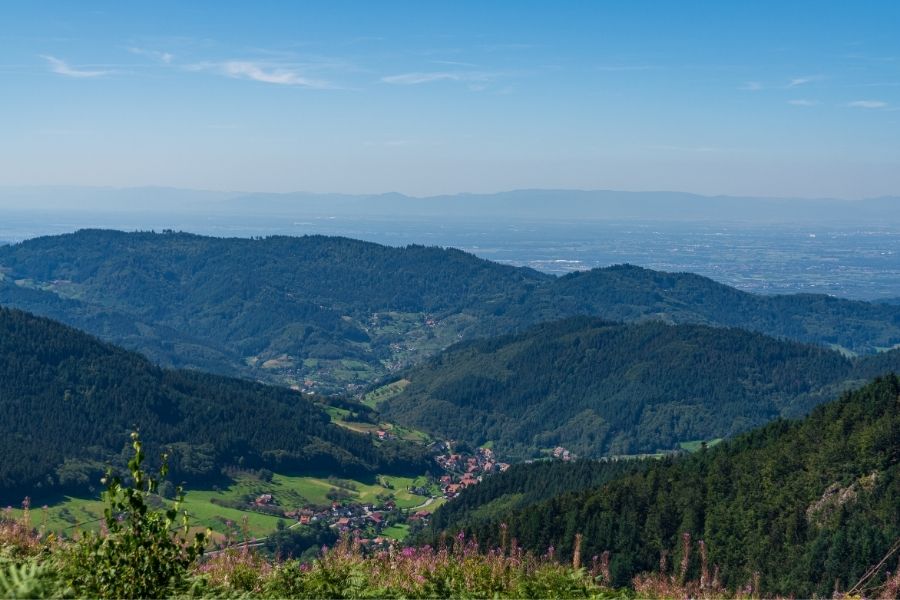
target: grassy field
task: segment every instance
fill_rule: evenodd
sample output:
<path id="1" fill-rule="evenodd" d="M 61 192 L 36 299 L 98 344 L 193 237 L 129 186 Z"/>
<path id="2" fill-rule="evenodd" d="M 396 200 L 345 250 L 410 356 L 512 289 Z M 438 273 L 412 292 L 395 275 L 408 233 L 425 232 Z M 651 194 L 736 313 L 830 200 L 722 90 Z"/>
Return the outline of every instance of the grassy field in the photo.
<path id="1" fill-rule="evenodd" d="M 409 526 L 405 524 L 397 524 L 387 528 L 382 532 L 385 537 L 388 537 L 402 541 L 406 538 L 409 532 Z"/>
<path id="2" fill-rule="evenodd" d="M 352 500 L 361 503 L 375 503 L 377 496 L 383 494 L 392 495 L 399 508 L 410 508 L 418 506 L 425 502 L 426 498 L 412 494 L 407 491 L 407 487 L 424 485 L 428 482 L 422 477 L 416 478 L 378 475 L 373 481 L 352 480 L 350 484 L 357 489 L 340 488 L 348 492 Z M 288 476 L 276 475 L 266 493 L 273 493 L 277 499 L 279 493 L 286 493 L 291 497 L 300 497 L 313 504 L 328 504 L 332 502 L 327 497 L 328 492 L 337 486 L 327 479 L 305 476 Z"/>
<path id="3" fill-rule="evenodd" d="M 682 449 L 692 453 L 700 450 L 703 444 L 703 440 L 693 440 L 695 441 L 684 442 L 680 443 L 681 450 Z M 706 441 L 707 447 L 712 447 L 722 442 L 722 438 L 718 438 Z"/>
<path id="4" fill-rule="evenodd" d="M 407 428 L 389 422 L 374 423 L 354 421 L 351 418 L 352 412 L 347 409 L 323 404 L 319 404 L 331 418 L 332 422 L 353 431 L 374 435 L 380 430 L 388 431 L 402 440 L 426 444 L 432 441 L 431 437 L 424 432 Z M 385 399 L 397 394 L 409 383 L 406 379 L 379 388 L 366 396 L 369 400 L 363 399 L 362 403 L 370 407 Z M 379 394 L 379 390 L 384 390 Z"/>
<path id="5" fill-rule="evenodd" d="M 342 490 L 349 496 L 349 500 L 361 503 L 376 503 L 378 495 L 391 495 L 399 508 L 419 509 L 428 499 L 411 493 L 406 488 L 429 485 L 425 477 L 406 477 L 378 475 L 369 481 L 353 480 L 331 480 L 327 478 L 275 474 L 270 483 L 251 476 L 238 476 L 230 486 L 213 489 L 187 489 L 183 507 L 189 514 L 191 524 L 202 529 L 209 528 L 220 536 L 228 533 L 240 538 L 245 527 L 251 537 L 261 537 L 276 531 L 280 517 L 232 506 L 247 506 L 255 498 L 263 494 L 272 494 L 278 507 L 291 510 L 308 505 L 330 505 L 331 501 L 327 496 L 334 489 Z M 104 506 L 99 499 L 65 496 L 45 507 L 33 507 L 28 514 L 33 526 L 50 531 L 68 533 L 80 529 L 99 529 Z M 16 518 L 24 516 L 22 508 L 7 508 L 4 513 Z M 436 498 L 429 506 L 420 508 L 431 512 L 443 503 L 443 498 Z M 395 533 L 406 535 L 402 527 Z M 290 525 L 291 519 L 283 519 Z"/>
<path id="6" fill-rule="evenodd" d="M 383 401 L 393 397 L 400 393 L 409 385 L 410 381 L 405 379 L 401 379 L 397 381 L 380 387 L 366 394 L 362 399 L 362 403 L 372 408 L 376 408 L 377 404 Z"/>
<path id="7" fill-rule="evenodd" d="M 50 531 L 69 533 L 81 528 L 88 529 L 95 529 L 99 527 L 99 521 L 103 514 L 104 504 L 98 499 L 81 498 L 70 496 L 64 496 L 45 507 L 41 506 L 33 506 L 29 512 L 29 519 L 33 526 Z M 8 515 L 18 519 L 22 518 L 24 511 L 20 508 L 8 508 L 3 511 L 4 516 Z"/>

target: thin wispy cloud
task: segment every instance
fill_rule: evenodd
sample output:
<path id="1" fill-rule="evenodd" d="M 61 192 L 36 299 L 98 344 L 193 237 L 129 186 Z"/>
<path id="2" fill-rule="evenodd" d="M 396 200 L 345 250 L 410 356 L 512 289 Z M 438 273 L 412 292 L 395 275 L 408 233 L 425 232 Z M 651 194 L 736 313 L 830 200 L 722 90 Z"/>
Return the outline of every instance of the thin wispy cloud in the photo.
<path id="1" fill-rule="evenodd" d="M 808 76 L 796 77 L 790 80 L 787 87 L 796 87 L 806 85 L 820 80 L 824 78 L 819 75 L 814 75 L 812 76 Z"/>
<path id="2" fill-rule="evenodd" d="M 388 84 L 405 85 L 415 85 L 440 81 L 461 81 L 461 76 L 455 73 L 443 72 L 412 72 L 401 74 L 382 77 L 381 81 Z"/>
<path id="3" fill-rule="evenodd" d="M 490 81 L 495 78 L 495 74 L 480 72 L 457 72 L 440 71 L 436 72 L 412 72 L 382 77 L 381 82 L 396 85 L 416 85 L 443 81 L 473 83 L 485 83 Z"/>
<path id="4" fill-rule="evenodd" d="M 40 55 L 43 59 L 47 61 L 52 72 L 64 76 L 74 78 L 96 78 L 106 76 L 112 72 L 108 70 L 104 70 L 84 69 L 72 67 L 65 61 L 50 55 Z"/>
<path id="5" fill-rule="evenodd" d="M 762 83 L 757 81 L 748 81 L 741 85 L 738 89 L 745 91 L 761 91 L 764 87 Z"/>
<path id="6" fill-rule="evenodd" d="M 815 106 L 819 104 L 819 102 L 815 100 L 803 99 L 794 99 L 786 101 L 787 103 L 794 106 L 803 107 L 810 107 Z"/>
<path id="7" fill-rule="evenodd" d="M 332 89 L 336 87 L 330 82 L 325 80 L 307 77 L 301 70 L 289 66 L 277 65 L 256 61 L 233 60 L 216 63 L 200 63 L 186 66 L 186 70 L 197 71 L 213 71 L 230 78 L 248 80 L 267 84 L 315 89 Z"/>
<path id="8" fill-rule="evenodd" d="M 865 109 L 881 109 L 886 108 L 890 105 L 886 102 L 878 100 L 857 100 L 848 103 L 847 105 L 848 107 Z"/>
<path id="9" fill-rule="evenodd" d="M 133 54 L 148 57 L 166 64 L 171 64 L 175 57 L 172 53 L 146 49 L 135 47 L 133 47 L 128 50 Z"/>

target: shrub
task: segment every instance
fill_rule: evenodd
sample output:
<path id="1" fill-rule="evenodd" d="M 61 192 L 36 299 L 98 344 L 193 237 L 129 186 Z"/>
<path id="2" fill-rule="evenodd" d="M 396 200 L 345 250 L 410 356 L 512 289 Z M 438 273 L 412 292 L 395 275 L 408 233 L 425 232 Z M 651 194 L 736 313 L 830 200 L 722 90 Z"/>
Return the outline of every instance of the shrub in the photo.
<path id="1" fill-rule="evenodd" d="M 148 497 L 157 490 L 158 479 L 147 475 L 141 468 L 144 457 L 138 433 L 132 433 L 134 456 L 128 463 L 133 485 L 123 486 L 119 478 L 108 472 L 104 482 L 108 487 L 102 496 L 107 505 L 104 514 L 106 533 L 87 532 L 76 542 L 58 552 L 59 574 L 62 582 L 79 596 L 127 598 L 151 598 L 168 596 L 187 587 L 189 566 L 202 554 L 204 534 L 197 534 L 188 542 L 188 522 L 186 512 L 179 513 L 183 492 L 178 488 L 177 499 L 170 509 L 155 511 L 148 506 Z M 159 478 L 166 477 L 165 459 Z M 173 535 L 178 528 L 182 530 L 181 535 Z"/>

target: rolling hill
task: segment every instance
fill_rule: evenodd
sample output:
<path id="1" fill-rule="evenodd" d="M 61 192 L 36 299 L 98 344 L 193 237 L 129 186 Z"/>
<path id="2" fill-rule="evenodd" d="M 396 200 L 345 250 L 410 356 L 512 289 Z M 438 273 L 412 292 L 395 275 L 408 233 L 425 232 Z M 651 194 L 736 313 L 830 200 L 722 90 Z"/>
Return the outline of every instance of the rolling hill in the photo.
<path id="1" fill-rule="evenodd" d="M 309 400 L 291 390 L 191 371 L 162 369 L 141 356 L 110 345 L 69 327 L 15 310 L 0 308 L 0 496 L 11 502 L 48 489 L 76 490 L 96 483 L 106 463 L 117 464 L 132 431 L 137 428 L 148 443 L 151 457 L 164 448 L 171 449 L 173 477 L 195 481 L 219 477 L 224 466 L 258 469 L 264 467 L 285 471 L 343 473 L 422 472 L 429 464 L 422 448 L 398 443 L 374 444 L 371 438 L 331 424 L 329 416 Z"/>
<path id="2" fill-rule="evenodd" d="M 626 265 L 557 277 L 486 261 L 457 250 L 418 246 L 398 248 L 347 239 L 317 236 L 226 239 L 171 232 L 159 233 L 86 230 L 71 234 L 33 239 L 0 248 L 0 303 L 53 318 L 144 354 L 166 366 L 195 368 L 329 392 L 358 390 L 389 374 L 464 339 L 507 333 L 538 323 L 577 315 L 589 315 L 617 321 L 663 320 L 667 322 L 739 327 L 778 337 L 841 348 L 861 355 L 900 344 L 900 306 L 860 302 L 813 295 L 761 296 L 743 292 L 695 275 L 663 273 Z"/>
<path id="3" fill-rule="evenodd" d="M 612 323 L 588 317 L 578 317 L 536 326 L 522 334 L 462 343 L 403 374 L 410 385 L 378 406 L 387 417 L 402 424 L 475 445 L 490 443 L 503 456 L 521 459 L 538 456 L 541 450 L 562 446 L 582 456 L 623 455 L 677 450 L 680 443 L 732 436 L 776 418 L 800 416 L 853 383 L 900 368 L 900 351 L 852 360 L 835 351 L 740 330 L 693 325 L 672 326 L 656 321 L 633 324 Z"/>

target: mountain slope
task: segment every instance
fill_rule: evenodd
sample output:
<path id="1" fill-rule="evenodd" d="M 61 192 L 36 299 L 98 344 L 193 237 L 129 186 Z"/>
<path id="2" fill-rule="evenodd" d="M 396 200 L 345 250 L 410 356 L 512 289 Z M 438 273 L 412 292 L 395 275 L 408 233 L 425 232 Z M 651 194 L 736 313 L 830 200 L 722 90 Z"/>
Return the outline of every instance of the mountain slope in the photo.
<path id="1" fill-rule="evenodd" d="M 733 589 L 743 586 L 760 574 L 762 595 L 829 596 L 837 585 L 847 591 L 869 567 L 878 563 L 900 536 L 900 379 L 890 375 L 818 408 L 802 422 L 779 421 L 690 457 L 645 462 L 643 471 L 624 476 L 588 491 L 564 494 L 521 510 L 501 511 L 485 521 L 471 508 L 455 510 L 455 501 L 437 512 L 433 523 L 452 532 L 465 527 L 487 548 L 500 542 L 502 522 L 509 538 L 538 553 L 553 544 L 561 556 L 571 556 L 576 532 L 584 535 L 583 555 L 591 556 L 611 551 L 611 572 L 617 584 L 625 584 L 637 573 L 658 568 L 661 552 L 668 551 L 670 564 L 679 565 L 682 533 L 687 532 L 707 543 L 710 564 L 721 568 L 720 579 Z M 514 492 L 524 475 L 510 471 L 510 488 Z M 492 481 L 495 492 L 502 492 L 505 474 Z M 466 490 L 459 499 L 463 505 L 480 490 Z M 696 577 L 698 566 L 695 552 L 688 576 Z M 884 572 L 870 583 L 877 586 Z M 897 562 L 893 556 L 887 569 Z"/>
<path id="2" fill-rule="evenodd" d="M 0 495 L 18 500 L 33 487 L 71 487 L 94 482 L 90 476 L 107 461 L 115 461 L 127 442 L 129 432 L 137 427 L 152 446 L 151 457 L 160 447 L 173 447 L 173 476 L 196 479 L 218 475 L 223 466 L 362 473 L 385 469 L 423 469 L 428 465 L 420 450 L 392 445 L 375 446 L 369 438 L 331 424 L 328 416 L 310 401 L 289 390 L 190 371 L 174 371 L 159 368 L 137 354 L 116 348 L 63 325 L 14 310 L 0 308 Z"/>
<path id="3" fill-rule="evenodd" d="M 308 380 L 326 391 L 354 390 L 463 339 L 509 332 L 540 322 L 578 315 L 591 315 L 613 320 L 639 321 L 650 319 L 745 328 L 771 335 L 868 353 L 900 343 L 900 307 L 807 295 L 767 297 L 745 293 L 695 275 L 662 273 L 628 266 L 613 267 L 557 278 L 528 269 L 499 265 L 456 250 L 414 246 L 396 248 L 341 238 L 316 236 L 255 239 L 223 239 L 184 234 L 85 230 L 73 234 L 35 239 L 0 248 L 0 302 L 59 320 L 146 354 L 163 365 L 194 368 L 304 386 Z"/>
<path id="4" fill-rule="evenodd" d="M 125 233 L 105 231 L 83 231 L 72 235 L 38 239 L 0 249 L 4 281 L 0 281 L 0 301 L 81 327 L 169 365 L 195 367 L 295 383 L 313 374 L 328 380 L 328 373 L 320 374 L 318 362 L 354 360 L 345 370 L 360 369 L 361 384 L 387 373 L 386 364 L 406 360 L 406 349 L 391 350 L 391 343 L 415 343 L 435 351 L 457 340 L 457 329 L 470 329 L 480 316 L 536 284 L 553 278 L 530 270 L 501 266 L 458 251 L 420 247 L 397 249 L 341 238 L 269 238 L 265 240 L 207 238 L 186 234 Z M 426 316 L 445 317 L 439 327 L 428 327 Z"/>
<path id="5" fill-rule="evenodd" d="M 402 393 L 380 405 L 385 415 L 397 422 L 476 445 L 492 442 L 499 454 L 522 459 L 560 445 L 582 456 L 646 453 L 676 449 L 681 442 L 731 436 L 781 416 L 799 416 L 852 382 L 900 367 L 900 351 L 853 361 L 837 352 L 739 330 L 690 325 L 671 326 L 657 321 L 626 325 L 581 317 L 537 326 L 520 335 L 460 344 L 403 375 L 411 382 Z"/>

